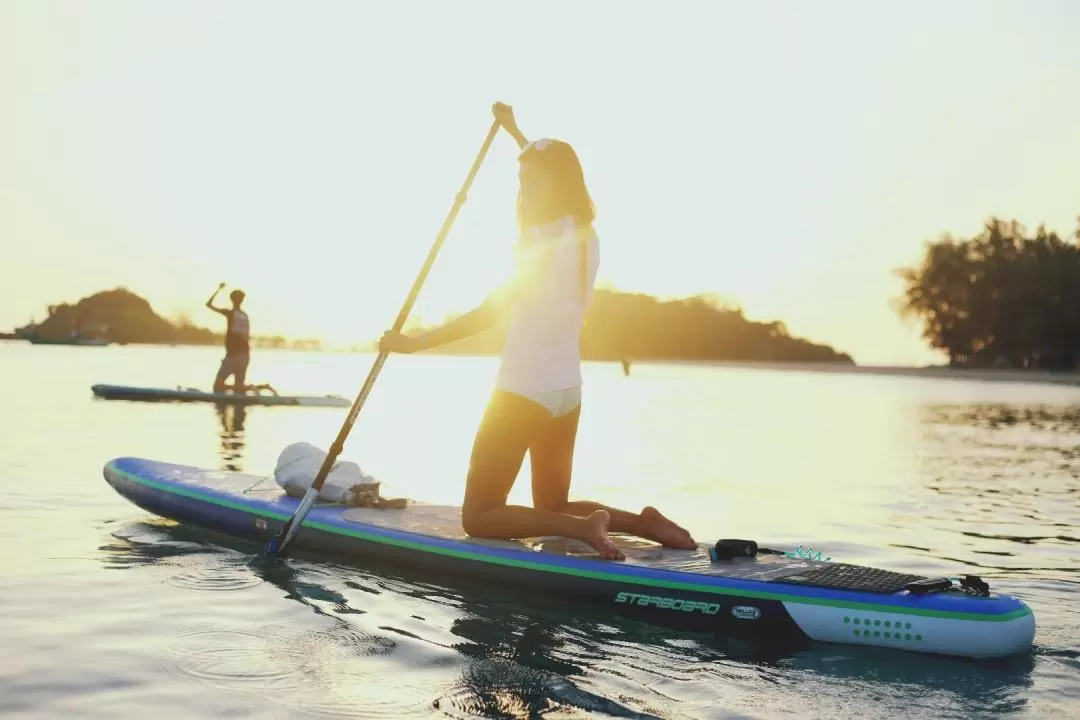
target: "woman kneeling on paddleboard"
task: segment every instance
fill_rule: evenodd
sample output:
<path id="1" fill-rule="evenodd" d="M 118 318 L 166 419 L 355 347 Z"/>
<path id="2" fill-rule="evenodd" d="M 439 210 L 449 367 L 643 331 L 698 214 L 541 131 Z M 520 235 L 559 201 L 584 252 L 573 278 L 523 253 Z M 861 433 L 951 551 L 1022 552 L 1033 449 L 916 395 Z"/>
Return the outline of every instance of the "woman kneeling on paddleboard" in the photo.
<path id="1" fill-rule="evenodd" d="M 517 270 L 514 279 L 477 308 L 439 328 L 413 338 L 393 331 L 384 334 L 379 347 L 384 352 L 412 353 L 466 338 L 489 328 L 509 314 L 510 324 L 494 391 L 473 444 L 462 512 L 463 530 L 471 536 L 488 538 L 571 537 L 589 543 L 606 559 L 623 559 L 623 554 L 606 535 L 608 531 L 632 534 L 675 548 L 697 547 L 689 533 L 650 506 L 635 514 L 588 501 L 568 501 L 572 464 L 581 405 L 580 334 L 599 263 L 599 240 L 592 227 L 595 213 L 578 158 L 569 144 L 550 138 L 529 143 L 519 130 L 510 107 L 497 102 L 493 109 L 496 118 L 522 149 L 519 159 Z M 506 503 L 527 451 L 531 459 L 533 507 L 511 506 Z"/>

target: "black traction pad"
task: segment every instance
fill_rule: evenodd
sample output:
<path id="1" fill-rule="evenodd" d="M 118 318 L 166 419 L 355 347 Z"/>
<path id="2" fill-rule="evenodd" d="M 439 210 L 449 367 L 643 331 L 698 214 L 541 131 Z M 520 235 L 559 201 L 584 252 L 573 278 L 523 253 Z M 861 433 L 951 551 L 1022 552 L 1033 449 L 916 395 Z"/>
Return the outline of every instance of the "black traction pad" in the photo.
<path id="1" fill-rule="evenodd" d="M 848 564 L 828 562 L 800 573 L 772 580 L 773 583 L 801 585 L 843 590 L 848 590 L 886 594 L 892 594 L 902 590 L 911 582 L 927 579 L 923 576 L 899 573 L 880 569 Z"/>

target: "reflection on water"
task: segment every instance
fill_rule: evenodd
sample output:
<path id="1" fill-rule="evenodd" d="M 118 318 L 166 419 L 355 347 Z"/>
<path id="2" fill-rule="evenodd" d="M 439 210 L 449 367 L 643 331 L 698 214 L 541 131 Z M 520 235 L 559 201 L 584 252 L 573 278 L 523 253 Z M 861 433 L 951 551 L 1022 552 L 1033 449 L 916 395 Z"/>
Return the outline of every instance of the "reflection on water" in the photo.
<path id="1" fill-rule="evenodd" d="M 967 556 L 952 554 L 937 556 L 967 563 L 991 575 L 1000 574 L 1035 576 L 1049 573 L 1077 576 L 1076 559 L 1080 554 L 1078 533 L 1080 490 L 1080 410 L 1070 405 L 979 403 L 929 404 L 920 407 L 924 430 L 923 483 L 934 495 L 950 531 L 963 538 L 958 547 L 970 549 Z"/>
<path id="2" fill-rule="evenodd" d="M 1033 405 L 989 403 L 939 404 L 929 403 L 921 406 L 926 424 L 950 425 L 992 429 L 1014 426 L 1025 426 L 1035 431 L 1048 431 L 1053 433 L 1080 434 L 1080 406 L 1070 405 Z"/>
<path id="3" fill-rule="evenodd" d="M 244 425 L 247 409 L 244 405 L 226 404 L 216 404 L 216 410 L 221 425 L 220 442 L 221 469 L 228 471 L 242 471 L 245 444 L 244 433 Z"/>

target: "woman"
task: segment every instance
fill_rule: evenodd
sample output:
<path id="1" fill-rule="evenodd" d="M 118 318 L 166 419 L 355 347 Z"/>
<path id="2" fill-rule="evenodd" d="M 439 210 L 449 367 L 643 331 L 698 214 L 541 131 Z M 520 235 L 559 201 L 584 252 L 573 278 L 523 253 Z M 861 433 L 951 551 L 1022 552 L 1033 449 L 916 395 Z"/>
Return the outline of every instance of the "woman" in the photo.
<path id="1" fill-rule="evenodd" d="M 575 151 L 565 142 L 545 138 L 530 144 L 519 130 L 510 107 L 497 102 L 493 109 L 496 118 L 521 147 L 517 209 L 520 236 L 517 248 L 517 271 L 513 280 L 477 308 L 442 327 L 413 338 L 390 331 L 381 340 L 380 349 L 387 352 L 413 353 L 465 338 L 489 328 L 508 314 L 510 323 L 494 391 L 474 441 L 462 511 L 463 530 L 472 537 L 509 539 L 556 535 L 575 538 L 592 545 L 604 559 L 621 560 L 625 556 L 607 536 L 608 531 L 634 534 L 674 548 L 695 549 L 691 535 L 650 506 L 635 514 L 590 502 L 568 500 L 573 456 L 581 406 L 580 333 L 599 263 L 598 238 L 592 227 L 595 212 Z M 531 455 L 533 507 L 510 506 L 505 503 L 527 452 Z"/>

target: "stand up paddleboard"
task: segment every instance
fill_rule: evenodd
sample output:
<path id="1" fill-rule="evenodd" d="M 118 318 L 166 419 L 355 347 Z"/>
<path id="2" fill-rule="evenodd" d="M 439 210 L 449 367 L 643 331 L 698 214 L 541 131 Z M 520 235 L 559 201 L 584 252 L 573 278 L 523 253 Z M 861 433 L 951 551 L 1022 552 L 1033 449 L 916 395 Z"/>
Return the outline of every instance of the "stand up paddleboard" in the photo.
<path id="1" fill-rule="evenodd" d="M 547 602 L 584 600 L 608 606 L 613 612 L 664 626 L 790 643 L 813 641 L 887 647 L 919 652 L 985 658 L 1029 652 L 1035 633 L 1035 620 L 1030 607 L 1015 597 L 991 593 L 985 583 L 969 576 L 960 584 L 945 578 L 931 578 L 777 553 L 734 558 L 729 545 L 675 551 L 619 535 L 611 536 L 627 554 L 624 562 L 603 561 L 586 545 L 561 538 L 540 538 L 523 542 L 468 539 L 461 530 L 460 508 L 416 503 L 402 509 L 372 509 L 323 504 L 312 508 L 293 541 L 303 551 L 364 561 L 385 561 L 449 579 L 468 577 L 479 582 L 534 588 Z M 279 491 L 247 493 L 259 477 L 128 457 L 111 460 L 104 468 L 104 478 L 119 493 L 143 509 L 167 518 L 262 544 L 280 530 L 300 502 Z"/>
<path id="2" fill-rule="evenodd" d="M 33 335 L 24 336 L 31 344 L 42 345 L 66 345 L 75 346 L 102 347 L 110 345 L 111 341 L 103 339 L 83 337 L 64 338 L 54 339 L 46 338 Z"/>
<path id="3" fill-rule="evenodd" d="M 251 393 L 223 393 L 207 392 L 192 388 L 151 388 L 99 384 L 91 386 L 95 396 L 109 400 L 122 400 L 152 402 L 205 402 L 221 404 L 280 406 L 348 407 L 352 404 L 348 399 L 337 396 L 293 396 Z"/>

